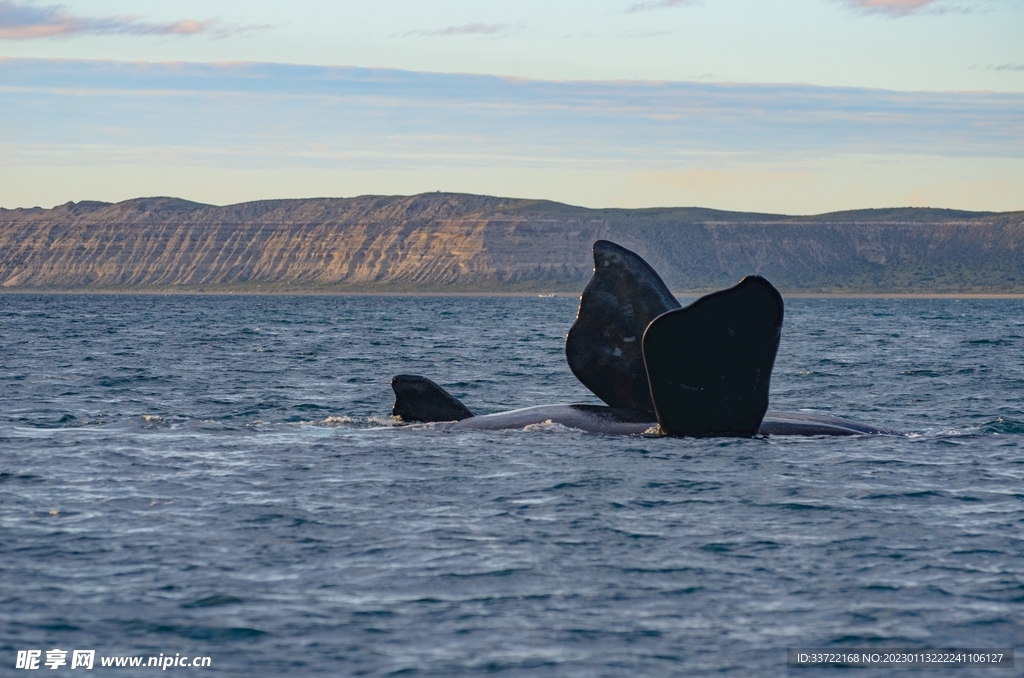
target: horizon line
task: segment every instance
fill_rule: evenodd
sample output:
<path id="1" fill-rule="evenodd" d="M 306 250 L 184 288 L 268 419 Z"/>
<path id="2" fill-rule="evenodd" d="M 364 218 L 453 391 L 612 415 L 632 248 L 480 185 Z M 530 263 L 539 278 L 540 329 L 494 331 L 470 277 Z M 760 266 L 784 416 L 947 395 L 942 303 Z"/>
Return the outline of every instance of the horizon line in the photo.
<path id="1" fill-rule="evenodd" d="M 528 203 L 549 203 L 591 211 L 697 210 L 730 214 L 759 215 L 775 217 L 800 218 L 821 217 L 856 212 L 913 211 L 931 211 L 964 213 L 981 216 L 997 216 L 1024 213 L 1024 210 L 972 210 L 946 207 L 912 206 L 864 207 L 805 214 L 722 209 L 695 205 L 657 205 L 645 207 L 591 207 L 545 198 L 520 197 L 456 191 L 442 191 L 438 190 L 408 194 L 381 194 L 371 193 L 349 196 L 331 196 L 263 198 L 223 204 L 207 203 L 169 195 L 138 196 L 114 202 L 99 200 L 71 200 L 48 207 L 36 205 L 31 207 L 0 207 L 0 212 L 30 211 L 34 210 L 51 211 L 61 207 L 88 204 L 111 206 L 146 200 L 165 200 L 189 203 L 197 206 L 196 209 L 211 208 L 219 209 L 264 202 L 288 202 L 350 200 L 387 198 L 392 199 L 415 198 L 426 196 L 464 196 L 478 198 L 490 198 Z"/>

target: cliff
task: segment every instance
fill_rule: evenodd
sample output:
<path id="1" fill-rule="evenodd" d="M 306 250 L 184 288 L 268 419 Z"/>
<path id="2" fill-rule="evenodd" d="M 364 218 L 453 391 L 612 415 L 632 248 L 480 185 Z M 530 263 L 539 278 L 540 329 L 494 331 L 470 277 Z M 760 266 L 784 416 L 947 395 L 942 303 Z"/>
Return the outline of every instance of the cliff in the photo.
<path id="1" fill-rule="evenodd" d="M 0 209 L 0 285 L 8 290 L 490 291 L 579 290 L 591 274 L 590 245 L 597 238 L 611 239 L 644 255 L 676 291 L 724 287 L 753 272 L 765 275 L 784 291 L 829 292 L 1024 292 L 1024 213 L 977 213 L 924 209 L 863 210 L 805 217 L 727 212 L 694 208 L 592 210 L 543 201 L 436 193 L 407 197 L 366 196 L 348 199 L 269 200 L 219 207 L 170 198 L 142 198 L 114 204 L 94 202 L 69 203 L 50 209 Z"/>

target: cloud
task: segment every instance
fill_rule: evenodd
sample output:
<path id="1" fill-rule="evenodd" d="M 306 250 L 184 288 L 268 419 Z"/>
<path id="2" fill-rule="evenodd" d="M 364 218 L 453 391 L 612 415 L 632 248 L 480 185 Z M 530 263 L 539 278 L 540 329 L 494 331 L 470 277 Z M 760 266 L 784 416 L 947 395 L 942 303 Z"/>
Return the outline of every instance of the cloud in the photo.
<path id="1" fill-rule="evenodd" d="M 0 40 L 24 40 L 110 34 L 143 35 L 177 35 L 181 36 L 205 34 L 215 38 L 221 38 L 231 34 L 270 27 L 266 26 L 232 26 L 215 19 L 201 21 L 190 19 L 164 23 L 147 22 L 134 15 L 92 18 L 70 13 L 63 5 L 37 5 L 6 0 L 0 0 Z"/>
<path id="2" fill-rule="evenodd" d="M 683 155 L 773 158 L 798 154 L 862 153 L 1015 158 L 1024 163 L 1023 93 L 963 92 L 910 92 L 801 85 L 683 82 L 607 81 L 547 81 L 477 75 L 261 63 L 150 63 L 0 58 L 0 157 L 9 158 L 10 148 L 42 144 L 55 149 L 107 143 L 128 154 L 154 147 L 182 149 L 185 156 L 201 148 L 219 148 L 245 165 L 264 160 L 285 163 L 329 162 L 320 155 L 295 154 L 309 144 L 326 144 L 336 162 L 391 165 L 441 163 L 454 155 L 496 165 L 534 162 L 545 166 L 637 162 L 649 167 L 671 166 Z M 66 98 L 75 101 L 74 107 L 53 104 Z"/>
<path id="3" fill-rule="evenodd" d="M 0 57 L 0 204 L 52 204 L 74 198 L 174 193 L 216 202 L 294 195 L 416 192 L 438 188 L 572 200 L 594 205 L 708 204 L 733 209 L 821 212 L 838 208 L 906 202 L 896 188 L 944 183 L 936 204 L 983 209 L 1020 209 L 1024 177 L 1024 92 L 912 92 L 804 85 L 643 81 L 551 81 L 481 75 L 400 71 L 392 69 L 240 62 L 218 63 L 96 61 Z M 978 188 L 979 177 L 991 177 L 1003 188 Z"/>
<path id="4" fill-rule="evenodd" d="M 635 3 L 625 10 L 629 13 L 677 7 L 696 4 L 698 0 L 649 0 Z"/>
<path id="5" fill-rule="evenodd" d="M 895 16 L 905 16 L 921 10 L 938 1 L 939 0 L 843 0 L 846 4 L 866 11 L 887 14 Z"/>
<path id="6" fill-rule="evenodd" d="M 995 68 L 996 71 L 1024 71 L 1024 64 L 1020 64 L 1006 63 L 1008 64 L 1003 64 L 996 67 Z"/>
<path id="7" fill-rule="evenodd" d="M 492 35 L 504 33 L 512 26 L 508 24 L 494 24 L 472 23 L 456 26 L 450 26 L 445 28 L 434 30 L 421 30 L 409 31 L 402 34 L 403 37 L 413 36 L 424 37 L 440 37 L 466 35 Z"/>

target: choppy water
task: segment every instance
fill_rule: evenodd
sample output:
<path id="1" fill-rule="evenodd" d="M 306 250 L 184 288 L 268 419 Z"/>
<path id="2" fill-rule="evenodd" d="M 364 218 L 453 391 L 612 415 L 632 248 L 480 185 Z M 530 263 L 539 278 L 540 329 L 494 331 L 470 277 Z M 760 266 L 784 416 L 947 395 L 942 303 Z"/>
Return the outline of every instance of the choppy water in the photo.
<path id="1" fill-rule="evenodd" d="M 791 300 L 773 382 L 772 407 L 830 412 L 908 431 L 911 436 L 824 439 L 700 440 L 609 437 L 544 426 L 529 431 L 471 432 L 392 427 L 390 375 L 422 373 L 445 385 L 478 413 L 552 402 L 597 402 L 570 376 L 561 344 L 575 313 L 575 299 L 495 298 L 6 296 L 0 302 L 0 672 L 12 674 L 16 649 L 88 648 L 100 655 L 200 654 L 212 657 L 212 669 L 173 669 L 202 675 L 714 675 L 785 674 L 785 648 L 801 646 L 1014 647 L 1024 644 L 1024 302 L 969 300 Z M 129 669 L 97 669 L 98 675 L 132 675 Z"/>

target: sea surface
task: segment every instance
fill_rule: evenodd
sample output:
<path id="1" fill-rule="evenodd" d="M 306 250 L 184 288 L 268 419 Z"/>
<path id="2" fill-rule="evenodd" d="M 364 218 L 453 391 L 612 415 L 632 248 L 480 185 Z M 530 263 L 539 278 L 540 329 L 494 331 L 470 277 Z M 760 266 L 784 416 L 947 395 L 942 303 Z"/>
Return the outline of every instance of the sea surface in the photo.
<path id="1" fill-rule="evenodd" d="M 453 432 L 444 425 L 399 426 L 390 418 L 392 374 L 411 373 L 432 377 L 479 414 L 538 404 L 597 401 L 573 378 L 565 362 L 562 341 L 577 312 L 574 298 L 0 295 L 0 675 L 14 675 L 17 650 L 95 649 L 94 675 L 154 675 L 156 669 L 101 668 L 101 656 L 210 656 L 210 668 L 170 668 L 168 675 L 295 676 L 651 676 L 834 675 L 836 670 L 786 669 L 786 647 L 1024 647 L 1024 300 L 790 299 L 772 386 L 772 408 L 832 413 L 905 431 L 900 437 L 705 439 L 602 436 L 549 425 L 499 432 Z M 1024 661 L 1015 670 L 947 668 L 927 675 L 1012 675 Z M 858 675 L 904 675 L 896 670 L 864 669 Z M 44 675 L 78 675 L 67 665 Z"/>

